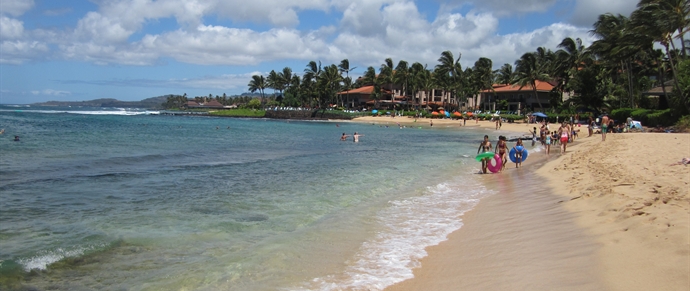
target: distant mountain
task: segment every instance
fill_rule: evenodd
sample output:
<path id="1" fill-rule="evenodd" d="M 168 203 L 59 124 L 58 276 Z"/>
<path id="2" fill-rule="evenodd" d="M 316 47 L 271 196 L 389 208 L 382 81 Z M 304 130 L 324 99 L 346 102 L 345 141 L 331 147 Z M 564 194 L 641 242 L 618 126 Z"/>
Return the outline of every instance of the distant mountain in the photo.
<path id="1" fill-rule="evenodd" d="M 138 101 L 122 101 L 110 98 L 104 98 L 85 101 L 51 101 L 39 103 L 35 103 L 34 105 L 43 106 L 76 106 L 99 107 L 111 107 L 132 108 L 161 109 L 163 108 L 162 104 L 165 103 L 170 95 L 165 95 L 163 96 L 153 97 Z"/>

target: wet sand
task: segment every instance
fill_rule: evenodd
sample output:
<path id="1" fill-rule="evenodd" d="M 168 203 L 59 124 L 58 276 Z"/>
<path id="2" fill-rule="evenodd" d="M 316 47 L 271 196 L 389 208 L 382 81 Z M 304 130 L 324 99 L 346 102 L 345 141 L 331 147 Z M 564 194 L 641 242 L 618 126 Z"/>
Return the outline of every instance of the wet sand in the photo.
<path id="1" fill-rule="evenodd" d="M 545 163 L 545 157 L 534 157 L 529 165 L 519 169 L 507 168 L 502 175 L 485 175 L 481 177 L 489 189 L 496 191 L 495 195 L 481 201 L 477 207 L 463 216 L 464 227 L 448 236 L 448 241 L 426 249 L 429 255 L 421 261 L 422 267 L 414 270 L 414 278 L 397 284 L 385 289 L 394 291 L 403 290 L 605 290 L 599 268 L 591 263 L 596 260 L 596 243 L 593 237 L 575 224 L 575 215 L 561 207 L 562 198 L 554 195 L 544 180 L 534 174 L 534 170 Z"/>

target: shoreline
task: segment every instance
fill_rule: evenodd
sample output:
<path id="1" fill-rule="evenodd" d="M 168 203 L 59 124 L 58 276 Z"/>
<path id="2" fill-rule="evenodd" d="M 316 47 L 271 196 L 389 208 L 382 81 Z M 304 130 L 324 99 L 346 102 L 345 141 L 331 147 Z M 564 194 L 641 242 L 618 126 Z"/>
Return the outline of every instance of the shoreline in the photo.
<path id="1" fill-rule="evenodd" d="M 428 255 L 420 261 L 421 267 L 413 269 L 414 277 L 385 288 L 389 291 L 412 290 L 637 290 L 686 290 L 690 285 L 690 201 L 687 188 L 690 182 L 690 168 L 680 165 L 668 171 L 668 165 L 690 155 L 690 135 L 641 133 L 609 134 L 606 142 L 601 143 L 601 135 L 587 136 L 586 127 L 582 127 L 580 136 L 564 156 L 558 156 L 558 148 L 553 149 L 550 158 L 542 157 L 544 151 L 527 167 L 481 178 L 489 188 L 498 189 L 499 193 L 484 199 L 473 209 L 462 216 L 463 227 L 452 233 L 440 244 L 426 248 Z M 495 131 L 494 123 L 488 121 L 472 122 L 472 128 L 491 130 L 496 134 L 505 131 L 519 135 L 537 125 L 522 123 L 504 124 L 501 131 Z M 353 121 L 379 124 L 416 124 L 404 118 L 364 117 Z M 625 172 L 616 170 L 621 162 L 640 155 L 646 157 Z M 434 128 L 461 128 L 457 120 L 434 120 Z M 611 176 L 611 184 L 620 179 L 625 182 L 597 189 L 600 175 Z M 662 138 L 662 144 L 672 143 L 672 148 L 660 156 L 654 146 Z M 620 185 L 635 189 L 628 197 L 615 192 Z M 591 169 L 586 165 L 602 161 L 601 170 Z M 430 128 L 428 119 L 422 119 L 422 128 Z M 619 196 L 611 199 L 609 192 Z"/>

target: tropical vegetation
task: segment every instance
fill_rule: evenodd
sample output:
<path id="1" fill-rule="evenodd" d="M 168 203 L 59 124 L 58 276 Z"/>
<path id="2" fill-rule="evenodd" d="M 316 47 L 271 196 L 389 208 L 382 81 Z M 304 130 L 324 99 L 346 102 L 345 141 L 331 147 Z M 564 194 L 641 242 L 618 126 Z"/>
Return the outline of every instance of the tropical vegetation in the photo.
<path id="1" fill-rule="evenodd" d="M 393 84 L 403 96 L 415 96 L 421 92 L 430 97 L 432 90 L 442 90 L 443 103 L 453 100 L 457 104 L 488 90 L 493 90 L 493 84 L 511 84 L 529 88 L 536 94 L 536 82 L 543 81 L 553 84 L 554 88 L 547 100 L 537 100 L 536 110 L 551 114 L 573 114 L 580 111 L 601 112 L 613 111 L 642 114 L 640 109 L 649 109 L 645 118 L 650 122 L 673 123 L 690 112 L 690 60 L 688 56 L 690 43 L 683 37 L 690 27 L 690 2 L 686 0 L 640 0 L 635 11 L 628 15 L 600 14 L 590 32 L 597 39 L 589 46 L 585 46 L 581 39 L 565 37 L 555 51 L 542 47 L 523 54 L 514 64 L 504 64 L 495 70 L 491 59 L 480 57 L 472 67 L 463 68 L 460 61 L 462 55 L 449 50 L 441 53 L 437 63 L 432 65 L 400 60 L 396 63 L 389 57 L 377 68 L 368 66 L 361 77 L 353 81 L 349 75 L 354 69 L 347 58 L 337 64 L 324 65 L 319 61 L 309 61 L 300 75 L 287 66 L 278 72 L 272 71 L 266 76 L 254 75 L 248 84 L 249 92 L 258 92 L 261 106 L 352 109 L 345 103 L 342 92 L 347 96 L 349 91 L 364 86 L 374 86 L 371 97 L 375 102 L 374 108 L 379 108 L 382 98 L 389 98 L 380 89 Z M 645 92 L 660 85 L 664 93 L 659 99 L 651 98 Z M 275 93 L 266 98 L 265 89 L 272 89 Z M 425 109 L 408 106 L 408 109 Z M 171 102 L 174 106 L 180 102 Z M 661 108 L 655 111 L 650 108 Z"/>

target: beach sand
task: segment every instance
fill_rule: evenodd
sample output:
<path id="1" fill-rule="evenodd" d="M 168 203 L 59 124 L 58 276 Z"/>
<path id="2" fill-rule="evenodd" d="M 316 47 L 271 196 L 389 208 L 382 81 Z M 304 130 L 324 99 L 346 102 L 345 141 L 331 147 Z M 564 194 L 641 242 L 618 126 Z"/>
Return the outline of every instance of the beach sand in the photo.
<path id="1" fill-rule="evenodd" d="M 560 157 L 557 148 L 552 148 L 552 155 L 547 158 L 541 153 L 532 156 L 521 170 L 509 168 L 502 174 L 481 176 L 487 187 L 499 193 L 481 201 L 477 207 L 463 216 L 463 227 L 449 236 L 446 242 L 427 248 L 428 256 L 421 260 L 421 268 L 414 269 L 414 278 L 390 286 L 385 290 L 690 290 L 690 166 L 669 165 L 690 156 L 690 135 L 642 133 L 608 134 L 606 142 L 601 142 L 601 135 L 586 137 L 586 127 L 582 127 L 581 137 L 568 147 L 568 152 Z M 363 117 L 355 122 L 385 123 L 407 125 L 409 118 Z M 502 129 L 518 135 L 531 129 L 535 125 L 520 123 L 504 123 Z M 460 121 L 434 120 L 434 128 L 460 127 Z M 493 129 L 495 124 L 488 121 L 475 122 L 468 120 L 467 125 L 479 128 Z M 429 119 L 419 119 L 415 124 L 429 125 Z"/>

